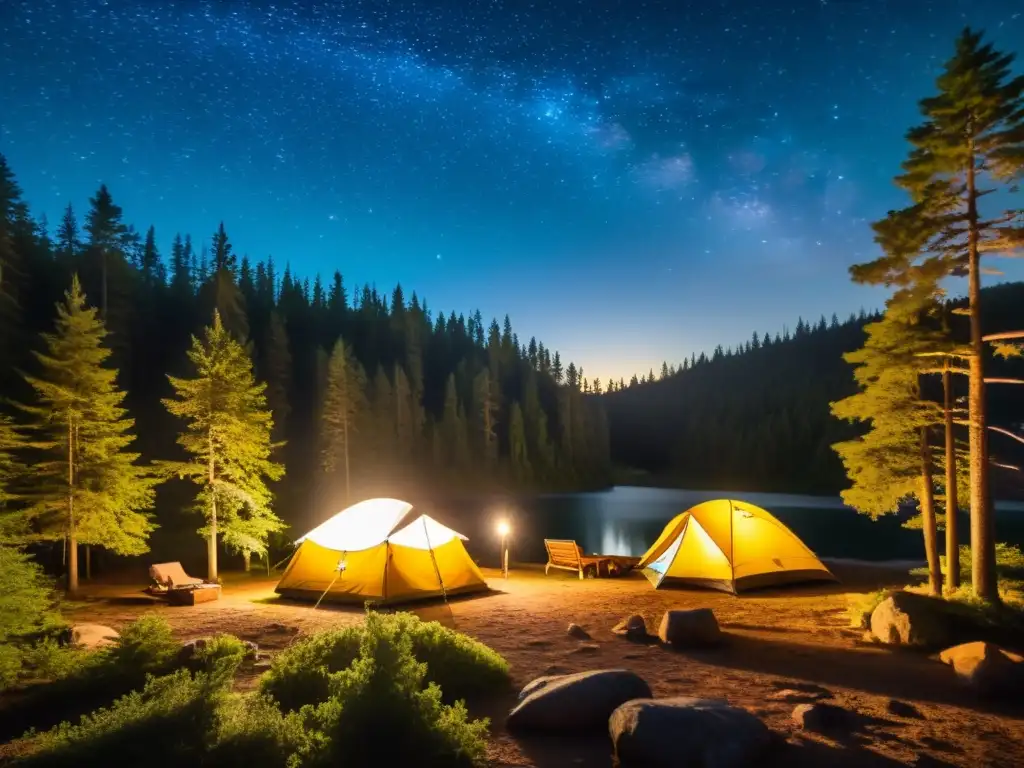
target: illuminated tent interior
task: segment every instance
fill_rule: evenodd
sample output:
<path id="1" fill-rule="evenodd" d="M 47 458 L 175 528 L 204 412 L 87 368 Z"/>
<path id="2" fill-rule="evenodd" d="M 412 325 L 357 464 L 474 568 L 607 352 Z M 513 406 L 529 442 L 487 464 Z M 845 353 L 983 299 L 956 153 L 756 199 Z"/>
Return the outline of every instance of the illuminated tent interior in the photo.
<path id="1" fill-rule="evenodd" d="M 675 517 L 665 528 L 656 542 L 642 557 L 638 566 L 656 588 L 673 584 L 701 586 L 734 593 L 747 589 L 801 582 L 836 580 L 832 574 L 800 539 L 768 511 L 742 501 L 719 499 L 697 505 Z"/>
<path id="2" fill-rule="evenodd" d="M 463 546 L 465 537 L 425 515 L 413 512 L 412 505 L 400 500 L 379 498 L 362 501 L 338 513 L 299 539 L 298 546 L 275 590 L 283 596 L 317 600 L 387 603 L 402 602 L 488 590 L 484 577 Z"/>

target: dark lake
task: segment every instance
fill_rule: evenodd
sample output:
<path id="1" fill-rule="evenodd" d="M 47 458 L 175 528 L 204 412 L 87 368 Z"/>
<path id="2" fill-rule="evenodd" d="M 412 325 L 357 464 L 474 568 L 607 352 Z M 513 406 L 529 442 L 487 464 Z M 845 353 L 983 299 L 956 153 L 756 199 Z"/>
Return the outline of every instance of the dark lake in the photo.
<path id="1" fill-rule="evenodd" d="M 818 556 L 876 561 L 924 559 L 921 531 L 902 528 L 907 515 L 889 515 L 874 521 L 843 505 L 840 498 L 716 491 L 698 491 L 622 486 L 601 492 L 541 496 L 525 499 L 457 504 L 448 515 L 439 511 L 437 516 L 451 524 L 470 539 L 466 548 L 485 565 L 497 564 L 499 543 L 496 527 L 499 520 L 507 519 L 512 529 L 510 555 L 514 562 L 545 562 L 543 540 L 547 538 L 575 539 L 587 553 L 640 556 L 654 541 L 666 523 L 677 514 L 702 501 L 718 498 L 741 499 L 765 508 L 791 528 Z M 997 540 L 1024 545 L 1024 503 L 997 503 Z M 961 541 L 967 543 L 969 520 L 961 514 Z"/>

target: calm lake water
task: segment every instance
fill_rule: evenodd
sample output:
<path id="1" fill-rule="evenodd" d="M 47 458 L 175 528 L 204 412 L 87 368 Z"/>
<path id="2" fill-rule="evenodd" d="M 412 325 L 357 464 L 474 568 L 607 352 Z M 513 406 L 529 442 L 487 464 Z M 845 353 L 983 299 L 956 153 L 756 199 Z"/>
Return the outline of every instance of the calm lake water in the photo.
<path id="1" fill-rule="evenodd" d="M 543 542 L 545 538 L 575 539 L 586 552 L 638 556 L 644 553 L 671 518 L 699 502 L 719 498 L 741 499 L 765 508 L 791 528 L 818 556 L 876 561 L 897 560 L 924 560 L 921 531 L 901 528 L 908 515 L 889 515 L 875 521 L 843 505 L 839 498 L 718 491 L 697 491 L 621 486 L 602 492 L 540 496 L 525 500 L 462 504 L 451 510 L 451 522 L 470 539 L 466 548 L 485 565 L 497 563 L 499 546 L 496 525 L 501 518 L 507 519 L 512 527 L 510 555 L 515 562 L 544 562 L 546 558 Z M 997 503 L 997 539 L 1024 546 L 1024 503 Z M 961 536 L 966 544 L 968 519 L 961 515 Z"/>

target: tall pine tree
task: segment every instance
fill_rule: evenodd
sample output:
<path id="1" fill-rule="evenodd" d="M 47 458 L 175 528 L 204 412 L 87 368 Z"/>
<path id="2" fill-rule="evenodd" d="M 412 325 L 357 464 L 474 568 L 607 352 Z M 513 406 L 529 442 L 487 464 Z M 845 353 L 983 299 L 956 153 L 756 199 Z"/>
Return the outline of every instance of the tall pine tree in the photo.
<path id="1" fill-rule="evenodd" d="M 926 327 L 923 321 L 934 304 L 931 293 L 907 289 L 896 294 L 881 321 L 866 326 L 867 340 L 863 348 L 844 356 L 855 368 L 855 377 L 862 391 L 833 404 L 832 411 L 838 418 L 869 423 L 871 427 L 862 437 L 833 445 L 846 468 L 852 487 L 842 492 L 842 499 L 852 507 L 873 517 L 897 511 L 900 502 L 914 496 L 919 502 L 932 594 L 941 594 L 942 581 L 934 504 L 933 458 L 930 435 L 934 426 L 944 421 L 939 405 L 922 399 L 920 380 L 930 363 L 926 355 L 942 345 L 943 337 Z"/>
<path id="2" fill-rule="evenodd" d="M 975 32 L 966 28 L 957 41 L 955 52 L 936 81 L 938 93 L 919 102 L 924 121 L 906 135 L 913 148 L 896 182 L 910 194 L 912 206 L 890 215 L 890 222 L 901 227 L 916 248 L 907 258 L 946 264 L 948 273 L 967 273 L 970 323 L 969 387 L 970 497 L 973 587 L 977 596 L 997 602 L 994 515 L 990 490 L 981 311 L 981 255 L 1004 252 L 1024 245 L 1016 214 L 994 215 L 983 210 L 982 198 L 1009 185 L 1024 172 L 1024 77 L 1010 75 L 1013 55 L 998 53 Z M 855 279 L 882 284 L 890 279 L 885 258 L 854 272 Z"/>
<path id="3" fill-rule="evenodd" d="M 106 333 L 96 309 L 87 307 L 77 276 L 58 308 L 54 334 L 44 334 L 45 352 L 35 353 L 41 373 L 25 377 L 36 393 L 36 404 L 21 407 L 33 418 L 34 446 L 41 454 L 33 466 L 33 481 L 28 492 L 25 513 L 36 539 L 66 540 L 68 549 L 68 591 L 74 593 L 78 587 L 78 543 L 99 545 L 119 554 L 140 554 L 148 550 L 147 538 L 154 526 L 147 511 L 152 506 L 157 478 L 151 469 L 138 464 L 139 454 L 127 450 L 135 438 L 131 431 L 134 425 L 121 404 L 125 396 L 116 386 L 117 371 L 104 365 L 112 353 L 104 344 Z"/>
<path id="4" fill-rule="evenodd" d="M 190 379 L 168 376 L 176 396 L 162 401 L 170 413 L 187 422 L 177 441 L 190 456 L 190 460 L 173 466 L 180 476 L 188 478 L 201 488 L 198 501 L 207 523 L 199 532 L 207 539 L 209 581 L 218 579 L 218 535 L 228 547 L 244 553 L 265 552 L 269 534 L 285 526 L 271 509 L 272 496 L 265 482 L 283 477 L 284 467 L 271 459 L 273 419 L 266 403 L 265 384 L 255 382 L 250 360 L 243 346 L 230 335 L 215 310 L 212 325 L 205 329 L 204 340 L 194 337 L 188 355 L 196 374 Z"/>
<path id="5" fill-rule="evenodd" d="M 320 421 L 321 429 L 321 456 L 324 470 L 330 475 L 341 471 L 344 481 L 345 504 L 351 504 L 351 466 L 355 453 L 353 446 L 368 411 L 368 404 L 366 396 L 366 376 L 361 365 L 340 337 L 335 344 L 328 362 L 326 390 Z"/>

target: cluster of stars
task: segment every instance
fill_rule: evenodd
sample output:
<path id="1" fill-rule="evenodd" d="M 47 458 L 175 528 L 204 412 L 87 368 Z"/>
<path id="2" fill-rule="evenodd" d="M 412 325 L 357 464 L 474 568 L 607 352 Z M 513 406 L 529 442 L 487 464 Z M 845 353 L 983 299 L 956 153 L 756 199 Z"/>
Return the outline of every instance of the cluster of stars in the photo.
<path id="1" fill-rule="evenodd" d="M 137 226 L 153 223 L 166 243 L 175 231 L 211 232 L 222 217 L 242 250 L 286 256 L 303 272 L 331 270 L 342 252 L 357 262 L 361 280 L 425 279 L 458 266 L 477 294 L 492 284 L 483 264 L 510 260 L 526 269 L 561 258 L 591 270 L 623 263 L 686 276 L 710 262 L 771 251 L 777 263 L 822 263 L 843 282 L 846 264 L 870 245 L 869 221 L 899 201 L 890 181 L 905 150 L 903 131 L 916 120 L 915 100 L 926 94 L 960 26 L 988 27 L 997 46 L 1013 51 L 1024 37 L 1024 17 L 1004 0 L 954 0 L 827 2 L 818 0 L 719 0 L 700 4 L 626 3 L 411 0 L 328 2 L 293 0 L 5 0 L 0 20 L 0 142 L 33 202 L 54 221 L 67 201 L 80 206 L 101 180 L 108 182 Z M 430 262 L 433 272 L 410 272 L 409 263 Z M 510 310 L 506 300 L 494 298 L 494 313 Z"/>

